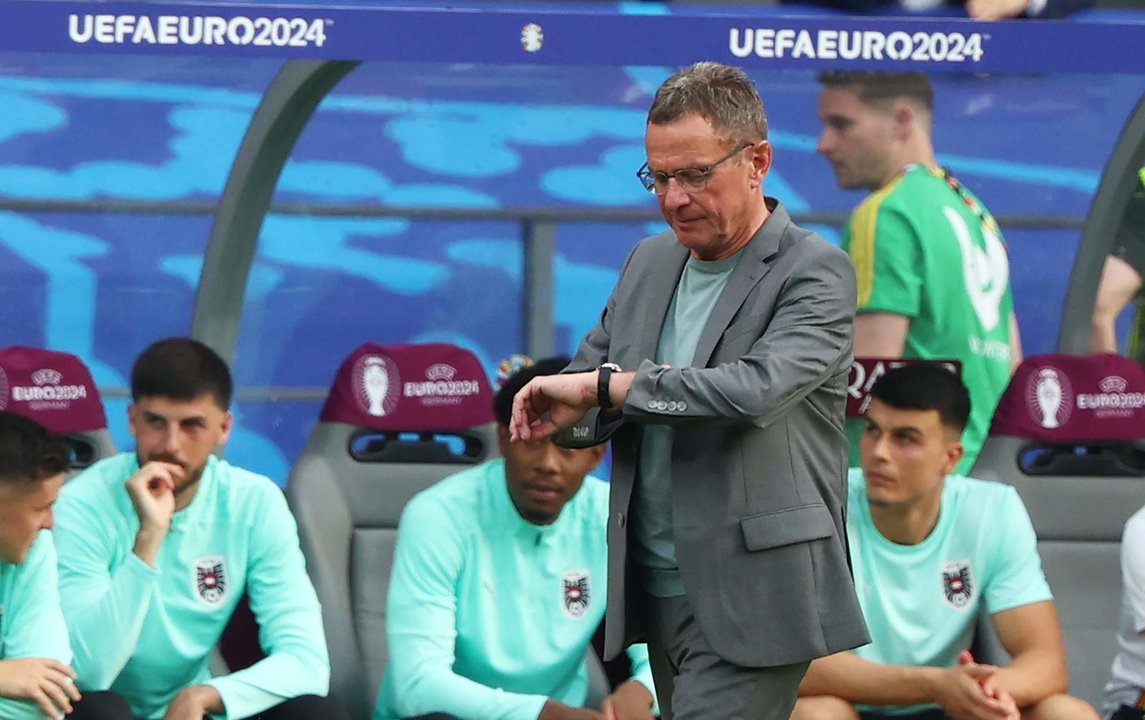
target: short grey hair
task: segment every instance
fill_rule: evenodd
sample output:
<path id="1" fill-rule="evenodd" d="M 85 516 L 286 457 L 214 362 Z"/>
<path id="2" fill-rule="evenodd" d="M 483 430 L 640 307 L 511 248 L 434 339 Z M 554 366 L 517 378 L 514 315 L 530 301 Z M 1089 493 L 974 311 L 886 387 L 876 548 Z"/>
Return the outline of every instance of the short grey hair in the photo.
<path id="1" fill-rule="evenodd" d="M 762 100 L 752 80 L 742 69 L 714 62 L 706 61 L 696 63 L 679 71 L 667 79 L 657 91 L 648 114 L 647 124 L 668 124 L 695 114 L 706 119 L 724 142 L 756 142 L 767 139 L 767 121 Z"/>

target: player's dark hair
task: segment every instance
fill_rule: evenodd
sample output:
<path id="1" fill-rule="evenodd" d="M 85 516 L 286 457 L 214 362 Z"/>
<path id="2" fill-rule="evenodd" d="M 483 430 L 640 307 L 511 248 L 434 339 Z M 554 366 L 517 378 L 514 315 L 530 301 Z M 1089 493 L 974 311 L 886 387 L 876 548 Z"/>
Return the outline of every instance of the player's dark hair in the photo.
<path id="1" fill-rule="evenodd" d="M 559 374 L 569 363 L 570 359 L 564 356 L 557 356 L 542 359 L 520 369 L 506 379 L 495 395 L 493 407 L 497 422 L 501 425 L 507 427 L 510 423 L 513 400 L 514 396 L 530 381 L 536 377 Z"/>
<path id="2" fill-rule="evenodd" d="M 229 408 L 233 392 L 233 384 L 230 372 L 226 364 L 216 352 L 202 342 L 190 338 L 176 337 L 158 341 L 147 348 L 137 359 L 132 370 L 131 379 L 132 398 L 136 402 L 145 397 L 160 397 L 183 401 L 190 401 L 210 393 L 222 409 Z"/>
<path id="3" fill-rule="evenodd" d="M 918 72 L 895 72 L 852 70 L 828 70 L 818 74 L 817 81 L 825 87 L 840 87 L 850 89 L 864 102 L 871 103 L 905 98 L 913 100 L 925 107 L 927 111 L 932 112 L 934 104 L 934 90 L 929 78 L 926 74 Z"/>
<path id="4" fill-rule="evenodd" d="M 969 418 L 971 403 L 967 388 L 955 373 L 943 364 L 921 362 L 902 366 L 888 371 L 876 381 L 869 394 L 892 408 L 912 410 L 936 410 L 944 426 L 960 434 L 965 428 Z"/>
<path id="5" fill-rule="evenodd" d="M 9 411 L 0 411 L 0 483 L 28 483 L 41 481 L 56 476 L 69 468 L 71 459 L 70 449 L 64 440 L 33 420 Z"/>
<path id="6" fill-rule="evenodd" d="M 749 76 L 741 69 L 713 62 L 699 62 L 679 71 L 667 79 L 657 91 L 646 120 L 650 124 L 664 125 L 696 114 L 706 119 L 720 138 L 729 145 L 766 140 L 768 134 L 767 121 L 762 100 Z"/>

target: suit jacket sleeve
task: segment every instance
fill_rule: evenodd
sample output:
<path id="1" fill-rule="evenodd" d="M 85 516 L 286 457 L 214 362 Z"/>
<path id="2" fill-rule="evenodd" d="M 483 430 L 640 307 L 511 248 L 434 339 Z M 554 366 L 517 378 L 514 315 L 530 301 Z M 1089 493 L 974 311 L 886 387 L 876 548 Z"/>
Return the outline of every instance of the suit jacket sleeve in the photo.
<path id="1" fill-rule="evenodd" d="M 742 331 L 737 327 L 724 332 L 727 343 L 742 339 L 743 334 L 754 333 L 756 338 L 746 353 L 735 360 L 704 368 L 669 368 L 645 359 L 638 369 L 623 409 L 624 419 L 681 426 L 695 421 L 751 424 L 764 428 L 830 378 L 849 367 L 856 300 L 855 274 L 847 254 L 824 243 L 821 248 L 805 254 L 791 271 L 776 300 L 774 314 Z"/>

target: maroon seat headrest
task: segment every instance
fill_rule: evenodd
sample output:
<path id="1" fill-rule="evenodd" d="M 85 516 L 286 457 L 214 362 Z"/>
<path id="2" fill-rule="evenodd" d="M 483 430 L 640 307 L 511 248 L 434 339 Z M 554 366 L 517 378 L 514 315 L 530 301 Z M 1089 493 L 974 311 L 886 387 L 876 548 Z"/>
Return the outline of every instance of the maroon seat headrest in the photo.
<path id="1" fill-rule="evenodd" d="M 492 392 L 484 370 L 473 353 L 457 346 L 441 343 L 383 346 L 367 342 L 353 352 L 340 366 L 320 416 L 321 421 L 345 423 L 380 430 L 402 431 L 463 429 L 493 422 Z"/>
<path id="2" fill-rule="evenodd" d="M 1113 354 L 1082 356 L 1047 354 L 1027 358 L 1017 369 L 1001 399 L 994 415 L 990 434 L 1060 442 L 1078 442 L 1145 439 L 1145 370 L 1133 359 Z"/>
<path id="3" fill-rule="evenodd" d="M 56 433 L 72 433 L 92 431 L 107 428 L 107 423 L 103 405 L 89 370 L 79 358 L 72 354 L 23 346 L 0 347 L 0 409 L 18 413 L 34 420 Z"/>
<path id="4" fill-rule="evenodd" d="M 960 377 L 961 373 L 961 362 L 955 359 L 947 360 L 930 360 L 895 358 L 863 357 L 855 357 L 852 362 L 848 378 L 848 389 L 846 401 L 846 416 L 847 420 L 863 417 L 870 401 L 870 392 L 875 382 L 889 370 L 906 365 L 922 363 L 939 363 Z"/>

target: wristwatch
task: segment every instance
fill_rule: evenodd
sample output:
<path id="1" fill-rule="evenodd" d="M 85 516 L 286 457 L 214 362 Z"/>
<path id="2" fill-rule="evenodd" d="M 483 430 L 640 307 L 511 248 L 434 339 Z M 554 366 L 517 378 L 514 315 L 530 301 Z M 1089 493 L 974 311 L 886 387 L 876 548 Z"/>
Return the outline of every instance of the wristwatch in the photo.
<path id="1" fill-rule="evenodd" d="M 597 388 L 597 400 L 599 407 L 606 410 L 612 408 L 613 404 L 609 394 L 610 380 L 612 372 L 621 372 L 622 370 L 620 366 L 614 363 L 606 362 L 601 365 L 598 369 Z"/>

